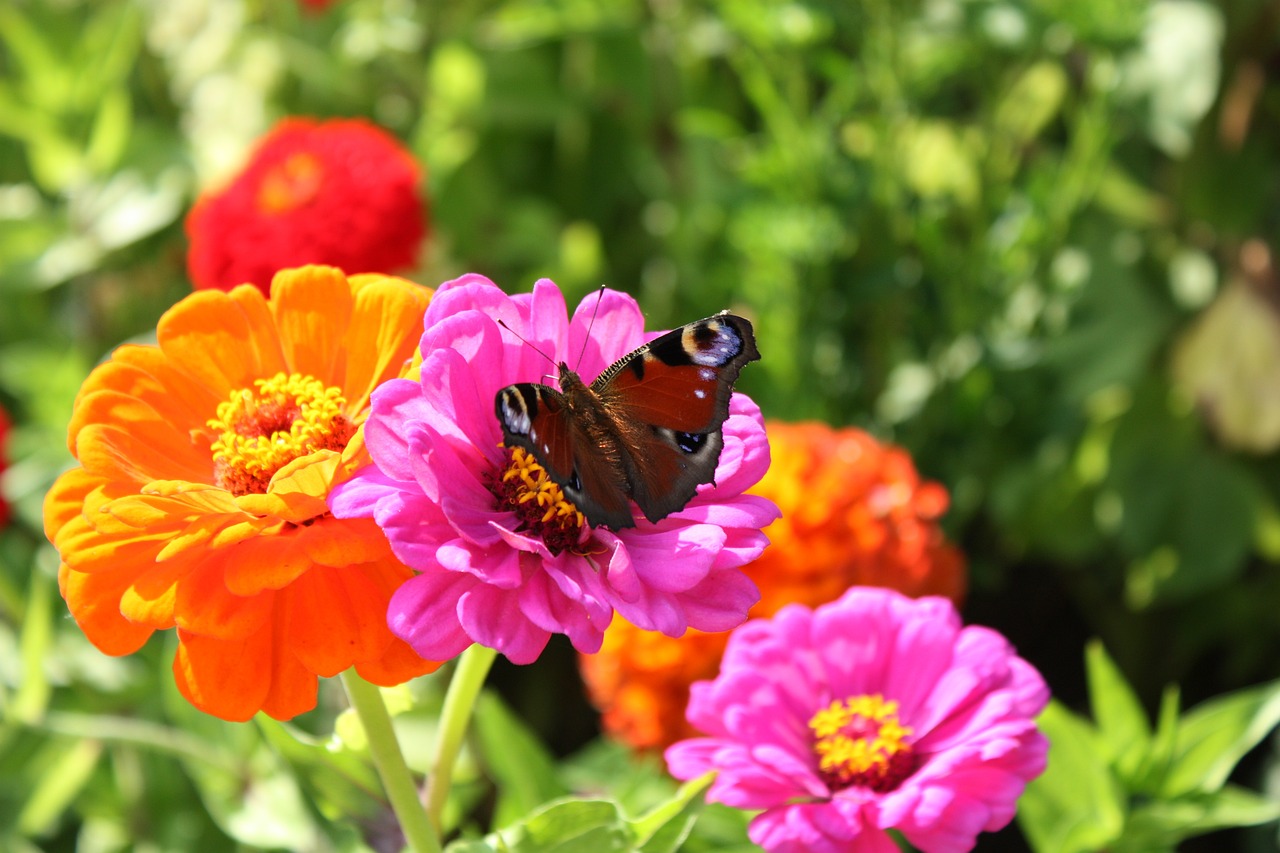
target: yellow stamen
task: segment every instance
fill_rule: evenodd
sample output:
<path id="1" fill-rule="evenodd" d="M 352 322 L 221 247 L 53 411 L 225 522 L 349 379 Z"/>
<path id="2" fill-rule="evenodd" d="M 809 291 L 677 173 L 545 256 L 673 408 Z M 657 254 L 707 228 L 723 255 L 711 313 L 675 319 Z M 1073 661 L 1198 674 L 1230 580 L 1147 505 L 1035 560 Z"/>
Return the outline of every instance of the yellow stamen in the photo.
<path id="1" fill-rule="evenodd" d="M 315 378 L 298 374 L 287 375 L 282 372 L 270 378 L 256 380 L 252 389 L 244 388 L 233 391 L 229 399 L 218 406 L 216 418 L 208 421 L 208 426 L 218 434 L 211 446 L 216 482 L 236 494 L 265 493 L 271 477 L 282 467 L 296 459 L 321 449 L 342 450 L 356 430 L 343 412 L 346 402 L 339 388 L 326 386 Z"/>
<path id="2" fill-rule="evenodd" d="M 519 520 L 518 529 L 539 536 L 554 554 L 567 549 L 577 551 L 586 524 L 585 518 L 575 505 L 566 499 L 563 489 L 551 479 L 541 464 L 530 454 L 520 447 L 508 448 L 510 463 L 497 479 L 493 488 L 499 507 L 515 512 Z"/>
<path id="3" fill-rule="evenodd" d="M 891 790 L 912 771 L 914 764 L 913 749 L 908 739 L 913 729 L 902 725 L 898 718 L 898 702 L 885 700 L 880 694 L 855 696 L 835 701 L 812 716 L 808 724 L 815 738 L 813 749 L 819 761 L 819 772 L 833 789 L 859 785 L 878 791 Z"/>

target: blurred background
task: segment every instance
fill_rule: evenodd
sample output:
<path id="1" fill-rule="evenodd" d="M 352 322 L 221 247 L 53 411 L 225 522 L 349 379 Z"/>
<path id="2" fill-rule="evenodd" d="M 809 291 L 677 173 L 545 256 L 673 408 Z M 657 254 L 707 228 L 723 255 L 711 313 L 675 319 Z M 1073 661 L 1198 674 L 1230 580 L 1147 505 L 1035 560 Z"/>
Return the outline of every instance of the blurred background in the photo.
<path id="1" fill-rule="evenodd" d="M 422 166 L 430 232 L 409 278 L 429 286 L 473 270 L 516 293 L 549 276 L 575 301 L 603 283 L 635 294 L 654 328 L 668 328 L 728 307 L 754 318 L 762 357 L 738 382 L 772 418 L 855 426 L 909 451 L 919 471 L 951 494 L 943 525 L 968 562 L 965 618 L 1003 630 L 1070 707 L 1085 702 L 1084 641 L 1099 637 L 1150 711 L 1167 684 L 1179 684 L 1184 706 L 1280 675 L 1280 285 L 1273 258 L 1280 220 L 1280 4 L 1269 0 L 860 0 L 493 0 L 486 2 L 227 0 L 8 0 L 0 5 L 0 406 L 8 413 L 3 490 L 11 515 L 0 540 L 0 821 L 41 850 L 194 849 L 288 849 L 227 829 L 231 782 L 188 779 L 200 739 L 234 743 L 263 736 L 201 717 L 174 697 L 163 640 L 125 660 L 103 658 L 74 627 L 56 590 L 57 557 L 41 534 L 41 498 L 71 459 L 64 440 L 73 397 L 89 369 L 121 342 L 152 337 L 158 316 L 190 291 L 184 219 L 197 197 L 228 182 L 261 136 L 284 116 L 367 118 L 398 138 Z M 498 667 L 495 677 L 513 710 L 561 756 L 579 750 L 599 733 L 567 644 L 556 644 L 535 668 Z M 1189 849 L 1276 850 L 1275 827 L 1210 836 Z M 1250 786 L 1280 790 L 1272 742 L 1251 754 L 1239 771 Z M 162 736 L 182 739 L 167 755 L 128 746 Z M 989 849 L 1027 849 L 1012 828 Z M 123 727 L 108 747 L 99 739 L 105 719 Z"/>

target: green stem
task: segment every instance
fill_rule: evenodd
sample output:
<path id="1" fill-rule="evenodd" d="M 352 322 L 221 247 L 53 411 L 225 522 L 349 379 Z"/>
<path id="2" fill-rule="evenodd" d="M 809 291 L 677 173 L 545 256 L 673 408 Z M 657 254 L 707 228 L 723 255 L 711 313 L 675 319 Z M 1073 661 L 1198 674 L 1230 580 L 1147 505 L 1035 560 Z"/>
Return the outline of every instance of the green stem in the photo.
<path id="1" fill-rule="evenodd" d="M 374 763 L 410 850 L 416 853 L 439 853 L 441 846 L 436 833 L 424 810 L 411 774 L 399 745 L 390 716 L 378 688 L 366 681 L 351 668 L 342 673 L 341 678 L 351 705 L 358 716 L 364 729 Z"/>
<path id="2" fill-rule="evenodd" d="M 426 801 L 426 811 L 433 825 L 439 828 L 451 783 L 454 764 L 481 688 L 497 654 L 495 650 L 473 643 L 459 658 L 444 701 L 436 750 L 428 778 Z"/>

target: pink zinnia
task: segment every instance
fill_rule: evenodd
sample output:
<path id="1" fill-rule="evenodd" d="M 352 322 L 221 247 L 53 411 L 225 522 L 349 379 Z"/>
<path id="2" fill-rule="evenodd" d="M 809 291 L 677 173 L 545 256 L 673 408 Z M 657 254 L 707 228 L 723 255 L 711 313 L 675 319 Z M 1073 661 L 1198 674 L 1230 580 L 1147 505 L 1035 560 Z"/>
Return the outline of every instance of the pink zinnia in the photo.
<path id="1" fill-rule="evenodd" d="M 565 633 L 580 652 L 597 652 L 614 611 L 641 627 L 678 637 L 689 628 L 722 632 L 742 623 L 759 592 L 739 568 L 759 555 L 768 542 L 761 530 L 778 515 L 771 501 L 743 494 L 766 472 L 770 454 L 759 409 L 745 396 L 734 394 L 713 484 L 704 485 L 684 508 L 653 524 L 638 515 L 634 529 L 591 528 L 528 454 L 507 449 L 493 408 L 497 391 L 516 382 L 540 382 L 559 360 L 570 364 L 587 381 L 655 335 L 645 333 L 640 309 L 628 295 L 606 290 L 585 300 L 569 319 L 562 293 L 551 281 L 539 280 L 532 294 L 509 296 L 480 275 L 469 275 L 441 286 L 426 314 L 421 381 L 395 380 L 375 391 L 364 439 L 375 463 L 332 494 L 331 506 L 336 517 L 375 517 L 400 559 L 420 573 L 395 592 L 388 614 L 392 630 L 430 660 L 450 659 L 473 641 L 497 650 L 516 663 L 534 662 L 553 633 Z"/>
<path id="2" fill-rule="evenodd" d="M 710 736 L 680 741 L 664 754 L 674 777 L 689 780 L 711 770 L 719 771 L 708 798 L 739 808 L 764 811 L 751 821 L 750 838 L 768 851 L 898 853 L 886 830 L 894 829 L 925 853 L 957 853 L 973 849 L 978 833 L 1007 826 L 1026 783 L 1045 769 L 1048 743 L 1032 721 L 1049 699 L 1041 675 L 1017 654 L 999 632 L 980 627 L 963 627 L 951 601 L 936 597 L 913 599 L 888 589 L 853 587 L 836 601 L 813 610 L 799 605 L 786 606 L 771 619 L 751 620 L 732 634 L 717 679 L 694 684 L 687 715 L 692 725 Z"/>

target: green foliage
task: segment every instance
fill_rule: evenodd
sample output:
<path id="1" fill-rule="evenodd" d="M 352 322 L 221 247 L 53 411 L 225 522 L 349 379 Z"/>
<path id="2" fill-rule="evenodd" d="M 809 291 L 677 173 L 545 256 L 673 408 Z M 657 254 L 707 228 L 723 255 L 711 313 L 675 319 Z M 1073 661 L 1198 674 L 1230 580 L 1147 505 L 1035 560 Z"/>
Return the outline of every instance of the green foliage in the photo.
<path id="1" fill-rule="evenodd" d="M 1188 387 L 1172 375 L 1174 355 L 1228 286 L 1275 287 L 1274 268 L 1250 266 L 1248 246 L 1274 239 L 1280 180 L 1274 12 L 1255 0 L 935 0 L 534 1 L 341 0 L 319 13 L 286 1 L 17 0 L 0 4 L 0 403 L 15 420 L 2 487 L 16 518 L 0 535 L 0 848 L 18 850 L 361 849 L 389 820 L 361 748 L 331 744 L 332 707 L 295 726 L 235 726 L 201 718 L 175 697 L 161 640 L 126 660 L 107 659 L 87 644 L 56 595 L 56 557 L 41 536 L 41 498 L 70 458 L 64 439 L 75 393 L 88 370 L 121 341 L 149 339 L 162 312 L 188 292 L 182 219 L 199 192 L 224 180 L 256 138 L 282 115 L 365 116 L 392 130 L 425 165 L 434 236 L 413 278 L 431 285 L 473 269 L 516 291 L 547 275 L 576 299 L 604 282 L 636 294 L 655 329 L 731 307 L 755 318 L 763 358 L 740 382 L 770 417 L 859 425 L 910 450 L 921 472 L 951 491 L 950 529 L 972 566 L 969 605 L 1012 638 L 1062 698 L 1042 719 L 1055 744 L 1049 772 L 1026 797 L 1022 822 L 1038 849 L 1166 849 L 1191 833 L 1267 820 L 1274 806 L 1227 779 L 1274 719 L 1274 665 L 1280 637 L 1280 468 L 1275 454 L 1222 432 L 1213 395 L 1269 396 L 1229 386 L 1247 342 L 1219 343 L 1221 387 Z M 447 818 L 472 846 L 648 844 L 644 849 L 726 850 L 745 843 L 742 815 L 710 807 L 686 839 L 695 794 L 674 795 L 655 767 L 592 748 L 566 762 L 510 708 L 485 699 Z M 1126 675 L 1095 651 L 1088 658 L 1093 724 L 1068 710 L 1084 700 L 1060 652 L 1064 639 L 1098 634 Z M 396 722 L 416 760 L 430 751 L 432 721 L 408 714 Z M 1208 700 L 1180 717 L 1169 682 Z M 1165 702 L 1154 728 L 1142 709 Z"/>
<path id="2" fill-rule="evenodd" d="M 1035 850 L 1058 853 L 1084 853 L 1101 849 L 1139 853 L 1173 852 L 1184 839 L 1219 829 L 1268 823 L 1280 818 L 1280 803 L 1227 781 L 1236 764 L 1280 723 L 1280 681 L 1216 697 L 1179 717 L 1177 690 L 1167 690 L 1153 730 L 1137 697 L 1100 644 L 1090 644 L 1086 654 L 1094 724 L 1053 702 L 1038 720 L 1051 745 L 1048 770 L 1030 784 L 1020 804 L 1019 822 Z"/>
<path id="3" fill-rule="evenodd" d="M 605 851 L 612 853 L 674 853 L 688 834 L 702 807 L 702 796 L 712 780 L 709 776 L 686 784 L 670 799 L 636 819 L 628 819 L 614 801 L 575 798 L 556 801 L 536 809 L 521 820 L 482 840 L 457 842 L 446 847 L 447 853 L 594 853 Z"/>

